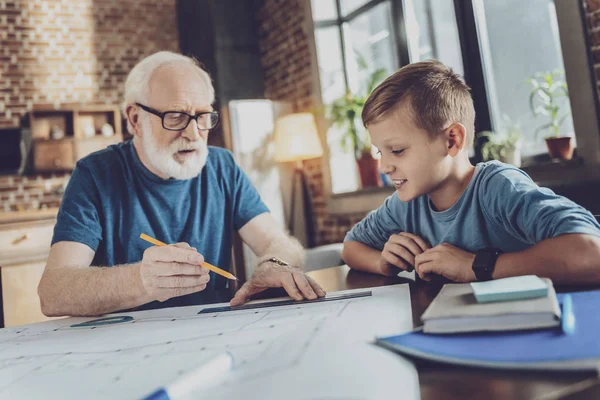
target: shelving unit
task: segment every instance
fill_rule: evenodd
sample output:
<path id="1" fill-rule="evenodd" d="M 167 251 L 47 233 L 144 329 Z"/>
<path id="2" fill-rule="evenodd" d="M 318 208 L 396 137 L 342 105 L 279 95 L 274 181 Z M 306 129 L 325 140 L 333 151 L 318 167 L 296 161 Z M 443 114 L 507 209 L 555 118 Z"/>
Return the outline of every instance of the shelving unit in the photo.
<path id="1" fill-rule="evenodd" d="M 85 105 L 83 106 L 63 107 L 59 109 L 49 108 L 36 108 L 29 113 L 29 119 L 33 141 L 33 163 L 36 171 L 68 171 L 73 169 L 77 161 L 91 153 L 105 148 L 110 145 L 123 141 L 121 115 L 118 107 L 110 105 Z M 107 124 L 112 128 L 113 134 L 109 136 L 102 135 L 102 127 Z M 64 135 L 60 139 L 53 135 L 52 131 L 61 131 Z"/>

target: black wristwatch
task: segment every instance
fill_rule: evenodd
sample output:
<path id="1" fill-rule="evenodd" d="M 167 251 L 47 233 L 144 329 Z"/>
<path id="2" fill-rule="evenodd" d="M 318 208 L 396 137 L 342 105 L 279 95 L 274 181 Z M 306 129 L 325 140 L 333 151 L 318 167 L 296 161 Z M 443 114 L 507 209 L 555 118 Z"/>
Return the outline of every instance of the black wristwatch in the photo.
<path id="1" fill-rule="evenodd" d="M 502 252 L 502 251 L 496 248 L 485 248 L 477 251 L 473 263 L 472 268 L 478 281 L 487 281 L 492 280 L 492 276 L 494 271 L 497 259 Z"/>

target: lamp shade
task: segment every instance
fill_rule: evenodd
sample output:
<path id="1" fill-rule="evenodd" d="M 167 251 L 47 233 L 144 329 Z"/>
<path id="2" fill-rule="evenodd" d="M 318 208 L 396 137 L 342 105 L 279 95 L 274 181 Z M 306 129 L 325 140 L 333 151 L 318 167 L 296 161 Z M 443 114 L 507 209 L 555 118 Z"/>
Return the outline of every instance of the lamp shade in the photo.
<path id="1" fill-rule="evenodd" d="M 297 113 L 284 116 L 277 119 L 275 123 L 274 133 L 275 139 L 275 161 L 282 162 L 297 161 L 320 157 L 323 155 L 323 150 L 318 133 L 314 117 L 311 113 Z"/>

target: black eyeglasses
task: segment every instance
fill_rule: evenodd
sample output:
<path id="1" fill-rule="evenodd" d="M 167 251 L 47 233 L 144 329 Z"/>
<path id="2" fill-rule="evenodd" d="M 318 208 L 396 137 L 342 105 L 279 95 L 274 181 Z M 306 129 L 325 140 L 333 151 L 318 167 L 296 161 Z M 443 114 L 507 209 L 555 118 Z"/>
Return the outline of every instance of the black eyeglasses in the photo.
<path id="1" fill-rule="evenodd" d="M 161 118 L 163 128 L 167 130 L 176 131 L 180 131 L 186 129 L 192 119 L 196 121 L 199 130 L 212 130 L 218 124 L 219 118 L 219 114 L 217 111 L 207 112 L 202 112 L 195 115 L 190 115 L 184 112 L 178 111 L 173 111 L 161 112 L 136 102 L 135 104 L 147 112 L 155 115 Z"/>

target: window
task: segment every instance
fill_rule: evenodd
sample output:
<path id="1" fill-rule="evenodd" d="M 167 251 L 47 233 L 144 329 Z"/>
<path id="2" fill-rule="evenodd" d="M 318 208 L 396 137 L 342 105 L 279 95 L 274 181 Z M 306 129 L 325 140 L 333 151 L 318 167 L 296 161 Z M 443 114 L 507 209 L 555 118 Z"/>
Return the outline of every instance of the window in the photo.
<path id="1" fill-rule="evenodd" d="M 454 67 L 457 72 L 462 73 L 462 60 L 454 10 L 453 0 L 435 0 L 435 8 L 432 0 L 312 0 L 312 13 L 315 26 L 315 37 L 323 104 L 327 106 L 348 92 L 367 95 L 365 85 L 375 71 L 383 69 L 388 76 L 408 61 L 417 61 L 430 58 L 436 58 Z M 356 192 L 360 187 L 354 154 L 344 150 L 340 144 L 345 131 L 333 125 L 326 134 L 330 156 L 329 160 L 333 193 Z M 400 15 L 397 10 L 405 10 L 408 48 L 399 38 L 395 15 Z M 365 135 L 361 122 L 358 118 L 355 125 Z"/>
<path id="2" fill-rule="evenodd" d="M 557 9 L 553 0 L 410 0 L 311 0 L 323 104 L 327 106 L 348 91 L 355 93 L 364 90 L 361 86 L 374 71 L 383 67 L 390 74 L 402 65 L 431 58 L 438 59 L 463 76 L 472 90 L 476 114 L 476 132 L 487 130 L 501 131 L 508 120 L 520 126 L 524 139 L 522 153 L 525 157 L 548 153 L 542 135 L 535 132 L 545 122 L 533 116 L 528 99 L 532 88 L 526 81 L 536 73 L 564 70 L 558 26 Z M 344 132 L 332 126 L 327 133 L 330 157 L 329 161 L 333 193 L 353 192 L 360 188 L 354 155 L 343 151 L 339 143 Z M 566 115 L 561 125 L 561 134 L 573 133 L 573 120 L 570 116 L 570 99 L 566 96 L 560 100 L 560 116 Z M 564 2 L 563 18 L 579 5 Z M 477 147 L 470 152 L 476 162 L 481 161 L 481 149 Z M 357 120 L 357 127 L 362 128 L 361 120 Z"/>
<path id="3" fill-rule="evenodd" d="M 453 0 L 403 0 L 410 62 L 415 62 L 430 59 L 437 59 L 449 66 L 460 75 L 464 75 L 464 71 Z"/>
<path id="4" fill-rule="evenodd" d="M 544 123 L 541 118 L 535 118 L 530 109 L 529 98 L 531 87 L 526 80 L 539 72 L 564 71 L 554 0 L 504 0 L 500 2 L 493 0 L 475 0 L 473 3 L 480 46 L 492 127 L 496 130 L 502 129 L 503 116 L 520 126 L 523 137 L 522 155 L 531 156 L 546 153 L 547 149 L 543 139 L 547 132 L 536 133 L 537 128 Z M 563 134 L 572 133 L 573 129 L 569 100 L 566 96 L 559 99 L 560 117 L 566 117 L 560 127 Z"/>
<path id="5" fill-rule="evenodd" d="M 347 85 L 342 52 L 340 32 L 338 26 L 331 26 L 316 30 L 315 35 L 319 66 L 323 104 L 328 105 L 341 96 L 346 92 Z M 331 126 L 327 134 L 327 143 L 329 150 L 329 161 L 331 173 L 332 193 L 351 192 L 358 189 L 358 174 L 354 165 L 354 155 L 345 151 L 340 145 L 344 131 L 336 126 Z"/>
<path id="6" fill-rule="evenodd" d="M 357 94 L 367 94 L 364 84 L 373 73 L 379 69 L 385 69 L 388 75 L 398 68 L 397 45 L 392 27 L 391 8 L 391 1 L 341 0 L 312 0 L 312 10 L 315 23 L 315 37 L 323 102 L 326 106 L 344 95 L 347 91 Z M 343 150 L 341 145 L 342 137 L 345 133 L 343 129 L 332 126 L 327 133 L 327 139 L 330 156 L 329 160 L 333 193 L 351 192 L 360 188 L 354 153 Z M 366 134 L 359 119 L 355 123 L 362 135 Z"/>
<path id="7" fill-rule="evenodd" d="M 337 11 L 337 5 L 336 0 L 324 0 L 316 1 L 312 0 L 312 13 L 314 21 L 330 20 L 337 19 L 338 12 Z"/>

